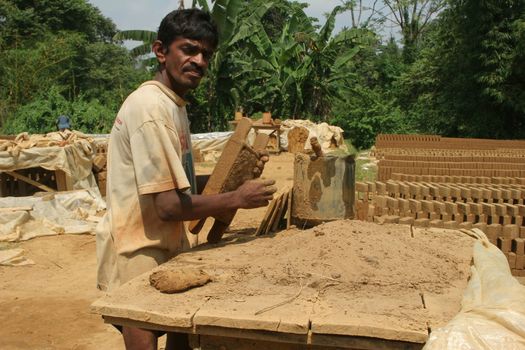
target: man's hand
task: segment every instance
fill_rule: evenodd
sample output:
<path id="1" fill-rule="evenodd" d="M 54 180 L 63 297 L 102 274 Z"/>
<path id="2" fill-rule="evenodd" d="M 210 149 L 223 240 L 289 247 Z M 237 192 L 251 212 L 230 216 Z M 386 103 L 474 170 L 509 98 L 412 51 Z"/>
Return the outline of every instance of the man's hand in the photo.
<path id="1" fill-rule="evenodd" d="M 275 182 L 274 180 L 248 180 L 235 191 L 235 194 L 238 202 L 237 206 L 240 208 L 247 209 L 262 207 L 267 205 L 269 201 L 273 199 L 273 195 L 278 189 L 274 186 Z"/>
<path id="2" fill-rule="evenodd" d="M 265 164 L 269 161 L 269 154 L 267 150 L 261 150 L 263 151 L 258 151 L 259 157 L 259 159 L 257 163 L 255 168 L 253 169 L 253 173 L 255 177 L 259 177 L 262 173 L 264 169 Z"/>

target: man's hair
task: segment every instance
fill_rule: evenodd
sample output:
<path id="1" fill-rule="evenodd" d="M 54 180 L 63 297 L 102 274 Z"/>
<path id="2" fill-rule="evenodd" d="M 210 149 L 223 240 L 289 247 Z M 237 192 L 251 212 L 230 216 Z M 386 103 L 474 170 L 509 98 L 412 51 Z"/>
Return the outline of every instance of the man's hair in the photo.
<path id="1" fill-rule="evenodd" d="M 169 46 L 176 38 L 181 37 L 193 40 L 203 41 L 209 43 L 215 50 L 218 45 L 218 30 L 216 25 L 212 19 L 209 13 L 199 9 L 191 8 L 193 9 L 176 10 L 171 12 L 164 17 L 160 24 L 157 35 L 157 40 L 161 41 L 166 51 Z"/>

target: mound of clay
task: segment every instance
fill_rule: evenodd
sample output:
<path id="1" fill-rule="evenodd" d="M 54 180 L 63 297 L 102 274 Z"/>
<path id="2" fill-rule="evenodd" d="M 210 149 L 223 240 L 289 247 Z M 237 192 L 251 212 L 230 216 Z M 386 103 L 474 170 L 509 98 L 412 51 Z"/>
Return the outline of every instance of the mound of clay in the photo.
<path id="1" fill-rule="evenodd" d="M 205 272 L 203 270 L 185 267 L 176 269 L 156 271 L 151 274 L 149 279 L 151 285 L 161 292 L 171 294 L 185 291 L 192 288 L 201 286 L 211 281 L 211 277 Z"/>

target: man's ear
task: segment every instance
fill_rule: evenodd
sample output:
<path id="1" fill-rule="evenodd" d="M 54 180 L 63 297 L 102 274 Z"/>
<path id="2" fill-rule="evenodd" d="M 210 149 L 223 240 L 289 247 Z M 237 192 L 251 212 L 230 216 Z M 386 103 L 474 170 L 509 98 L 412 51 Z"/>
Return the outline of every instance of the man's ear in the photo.
<path id="1" fill-rule="evenodd" d="M 153 44 L 152 45 L 152 51 L 155 55 L 157 59 L 160 64 L 164 64 L 166 60 L 165 55 L 165 51 L 162 42 L 159 40 L 155 40 Z"/>

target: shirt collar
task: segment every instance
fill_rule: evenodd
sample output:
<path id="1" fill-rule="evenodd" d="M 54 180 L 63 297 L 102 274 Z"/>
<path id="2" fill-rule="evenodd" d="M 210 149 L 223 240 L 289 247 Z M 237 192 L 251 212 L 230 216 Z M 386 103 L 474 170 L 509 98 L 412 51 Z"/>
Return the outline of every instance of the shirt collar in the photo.
<path id="1" fill-rule="evenodd" d="M 171 99 L 180 107 L 182 107 L 186 106 L 187 102 L 172 90 L 160 82 L 155 80 L 151 80 L 143 83 L 140 87 L 148 85 L 154 85 L 160 88 L 160 90 L 164 93 Z"/>

